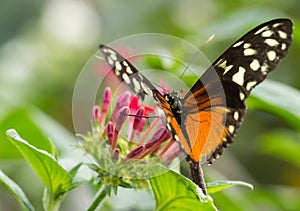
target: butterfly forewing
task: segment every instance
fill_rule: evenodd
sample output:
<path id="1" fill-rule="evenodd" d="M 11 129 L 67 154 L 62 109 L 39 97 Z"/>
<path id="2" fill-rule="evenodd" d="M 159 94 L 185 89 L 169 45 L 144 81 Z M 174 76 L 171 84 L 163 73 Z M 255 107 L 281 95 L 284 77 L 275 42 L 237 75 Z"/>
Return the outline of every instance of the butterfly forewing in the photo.
<path id="1" fill-rule="evenodd" d="M 106 60 L 112 69 L 115 74 L 119 79 L 120 80 L 127 84 L 127 85 L 132 91 L 143 99 L 144 99 L 145 95 L 155 95 L 159 94 L 158 90 L 152 85 L 150 81 L 141 74 L 131 63 L 117 52 L 111 48 L 108 47 L 104 45 L 100 45 L 99 47 Z"/>
<path id="2" fill-rule="evenodd" d="M 222 79 L 228 78 L 230 80 L 244 88 L 245 98 L 249 95 L 251 89 L 264 80 L 267 74 L 275 68 L 281 58 L 285 56 L 289 47 L 290 47 L 292 38 L 292 24 L 290 20 L 286 19 L 278 19 L 263 24 L 252 30 L 240 39 L 229 48 L 213 65 Z"/>
<path id="3" fill-rule="evenodd" d="M 191 125 L 195 125 L 199 126 L 199 134 L 193 137 L 195 149 L 191 149 L 188 153 L 191 157 L 197 161 L 204 158 L 209 162 L 216 158 L 219 154 L 222 154 L 223 149 L 227 144 L 232 142 L 233 138 L 243 119 L 246 107 L 245 100 L 253 88 L 264 80 L 269 72 L 275 68 L 281 58 L 285 56 L 292 40 L 292 22 L 287 19 L 277 19 L 265 23 L 253 29 L 241 38 L 222 54 L 194 85 L 184 99 L 184 107 L 186 115 L 187 127 L 191 127 Z M 201 114 L 208 111 L 212 114 L 210 128 L 201 123 L 204 119 L 201 120 Z M 194 117 L 196 108 L 199 113 L 199 120 Z M 224 118 L 218 118 L 221 112 Z M 201 145 L 204 146 L 200 149 L 195 146 Z M 203 131 L 208 132 L 203 138 Z M 222 86 L 222 91 L 219 90 Z"/>

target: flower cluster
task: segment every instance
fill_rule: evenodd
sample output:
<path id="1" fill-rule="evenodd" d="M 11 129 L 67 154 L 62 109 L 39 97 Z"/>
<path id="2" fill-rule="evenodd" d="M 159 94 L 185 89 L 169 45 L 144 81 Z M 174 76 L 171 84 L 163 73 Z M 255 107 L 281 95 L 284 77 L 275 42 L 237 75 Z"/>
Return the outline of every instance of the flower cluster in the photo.
<path id="1" fill-rule="evenodd" d="M 112 107 L 112 94 L 110 88 L 106 88 L 103 95 L 102 108 L 98 106 L 94 106 L 93 113 L 94 124 L 92 132 L 84 137 L 84 142 L 83 146 L 85 151 L 92 156 L 95 160 L 99 176 L 104 184 L 116 187 L 119 185 L 129 187 L 145 187 L 146 183 L 144 179 L 150 176 L 148 170 L 151 166 L 161 163 L 167 164 L 180 155 L 181 151 L 178 143 L 172 140 L 169 132 L 161 122 L 160 118 L 156 116 L 152 117 L 148 115 L 152 113 L 156 110 L 151 107 L 139 104 L 139 98 L 127 92 L 122 93 L 117 99 L 111 113 L 108 108 Z M 154 120 L 149 124 L 149 119 Z"/>

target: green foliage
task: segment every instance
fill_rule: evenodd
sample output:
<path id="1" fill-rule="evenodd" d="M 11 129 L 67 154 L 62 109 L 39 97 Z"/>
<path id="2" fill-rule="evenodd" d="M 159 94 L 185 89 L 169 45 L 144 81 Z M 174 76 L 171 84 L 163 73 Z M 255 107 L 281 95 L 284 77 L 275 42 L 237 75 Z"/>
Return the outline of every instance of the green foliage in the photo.
<path id="1" fill-rule="evenodd" d="M 23 208 L 25 210 L 29 211 L 33 211 L 35 210 L 31 204 L 27 197 L 21 188 L 13 181 L 0 170 L 0 183 L 3 183 L 15 196 L 15 197 Z"/>
<path id="2" fill-rule="evenodd" d="M 208 194 L 212 194 L 220 191 L 230 187 L 238 185 L 248 187 L 252 189 L 253 189 L 253 185 L 250 184 L 245 182 L 239 181 L 222 181 L 218 182 L 213 182 L 207 183 L 207 190 Z"/>
<path id="3" fill-rule="evenodd" d="M 162 172 L 160 175 L 150 178 L 150 182 L 156 201 L 156 210 L 191 210 L 189 209 L 198 210 L 216 210 L 216 208 L 211 197 L 203 195 L 202 190 L 190 180 L 175 172 L 171 170 L 166 172 L 164 168 L 160 166 L 155 166 L 157 167 L 151 169 L 152 172 Z M 239 185 L 246 186 L 252 188 L 252 185 L 244 182 L 238 181 L 223 181 L 221 182 L 217 182 L 207 183 L 207 190 L 209 194 L 212 194 L 233 186 Z"/>
<path id="4" fill-rule="evenodd" d="M 300 124 L 299 126 L 300 118 L 300 92 L 297 90 L 285 84 L 273 81 L 267 79 L 263 84 L 255 89 L 252 94 L 247 101 L 248 105 L 253 108 L 262 110 L 273 114 L 278 116 L 282 119 L 286 121 L 292 127 L 296 130 L 300 132 Z"/>
<path id="5" fill-rule="evenodd" d="M 291 163 L 300 168 L 300 161 L 299 157 L 300 147 L 300 135 L 291 131 L 277 131 L 275 132 L 269 133 L 265 133 L 261 138 L 261 142 L 260 147 L 262 152 L 271 156 L 274 156 Z"/>
<path id="6" fill-rule="evenodd" d="M 65 193 L 71 189 L 72 179 L 68 173 L 59 165 L 52 155 L 43 150 L 38 149 L 27 142 L 20 137 L 15 130 L 12 129 L 7 131 L 8 140 L 18 149 L 31 166 L 47 188 L 44 207 L 49 208 L 46 210 L 51 210 L 55 207 L 62 198 Z"/>
<path id="7" fill-rule="evenodd" d="M 91 188 L 67 200 L 65 205 L 69 205 L 68 210 L 76 209 L 79 201 L 81 205 L 83 195 L 92 201 L 91 211 L 107 198 L 105 187 L 94 187 L 93 174 L 91 182 L 83 170 L 83 179 L 78 177 L 79 183 L 74 184 L 74 178 L 81 174 L 84 167 L 83 153 L 71 147 L 77 141 L 69 134 L 75 134 L 72 122 L 72 94 L 76 78 L 87 60 L 96 50 L 99 43 L 107 44 L 119 38 L 137 33 L 154 32 L 170 34 L 182 38 L 200 47 L 211 62 L 240 35 L 259 23 L 277 17 L 288 17 L 293 20 L 295 27 L 293 45 L 287 56 L 270 76 L 272 80 L 266 81 L 257 87 L 247 101 L 250 110 L 245 118 L 246 127 L 242 126 L 234 144 L 217 162 L 222 162 L 228 154 L 238 151 L 226 168 L 233 169 L 238 165 L 244 168 L 244 174 L 235 174 L 233 178 L 248 181 L 256 185 L 253 191 L 238 186 L 217 192 L 214 191 L 227 187 L 228 183 L 207 185 L 213 199 L 208 198 L 206 203 L 199 205 L 201 197 L 194 185 L 180 175 L 170 172 L 151 179 L 151 183 L 157 203 L 157 208 L 162 208 L 172 204 L 183 209 L 190 204 L 194 204 L 211 209 L 217 208 L 224 210 L 299 210 L 300 187 L 299 180 L 300 175 L 299 140 L 300 125 L 299 104 L 300 75 L 298 70 L 300 49 L 300 30 L 299 13 L 300 1 L 258 1 L 250 2 L 245 0 L 235 1 L 135 1 L 118 1 L 67 1 L 33 1 L 29 4 L 19 1 L 2 1 L 0 7 L 1 21 L 0 76 L 0 169 L 8 175 L 0 174 L 0 179 L 4 187 L 8 188 L 24 208 L 29 210 L 41 200 L 40 191 L 32 192 L 26 191 L 27 175 L 15 179 L 19 172 L 17 166 L 22 164 L 22 156 L 26 158 L 47 188 L 51 187 L 57 198 L 61 194 L 66 195 L 70 189 L 88 181 Z M 145 62 L 152 67 L 181 74 L 180 65 L 151 57 Z M 112 201 L 108 206 L 112 211 L 115 204 L 127 202 L 133 196 L 129 194 L 119 195 L 119 201 Z M 14 127 L 23 138 L 16 137 L 6 141 L 5 131 Z M 82 113 L 82 124 L 90 125 L 90 113 Z M 228 175 L 215 165 L 211 165 L 222 179 Z M 182 59 L 186 53 L 175 49 L 171 54 Z M 55 155 L 70 171 L 63 169 L 49 153 Z M 190 86 L 195 77 L 187 74 L 183 77 Z M 207 44 L 202 45 L 211 34 L 216 34 L 215 38 Z M 6 199 L 0 192 L 0 210 Z M 181 203 L 176 194 L 188 196 L 182 199 L 185 203 Z M 268 173 L 267 168 L 276 169 L 276 175 Z M 26 198 L 22 191 L 26 193 L 31 203 Z M 91 197 L 98 190 L 94 200 Z M 213 180 L 207 175 L 208 182 Z M 275 179 L 281 174 L 281 180 Z M 256 170 L 251 172 L 253 165 Z M 57 122 L 44 113 L 53 117 Z M 76 25 L 78 30 L 73 31 Z M 82 108 L 86 107 L 83 101 Z M 29 142 L 24 144 L 23 139 Z"/>
<path id="8" fill-rule="evenodd" d="M 189 180 L 181 175 L 177 173 L 172 171 L 167 171 L 169 172 L 150 178 L 150 182 L 156 201 L 156 210 L 190 210 L 191 208 L 194 210 L 216 210 L 215 205 L 214 207 L 212 198 L 203 195 L 203 194 L 199 187 Z M 163 171 L 159 168 L 163 167 L 158 167 L 150 170 L 154 171 Z"/>
<path id="9" fill-rule="evenodd" d="M 2 120 L 0 123 L 0 137 L 2 140 L 6 139 L 5 135 L 5 131 L 11 128 L 17 129 L 23 136 L 28 138 L 31 142 L 31 144 L 37 147 L 51 152 L 51 144 L 46 134 L 41 130 L 41 126 L 38 124 L 38 120 L 33 116 L 36 116 L 36 109 L 32 109 L 28 108 L 17 108 L 8 113 Z M 0 149 L 0 157 L 5 158 L 17 158 L 21 155 L 13 148 L 9 142 L 2 141 L 2 146 Z"/>

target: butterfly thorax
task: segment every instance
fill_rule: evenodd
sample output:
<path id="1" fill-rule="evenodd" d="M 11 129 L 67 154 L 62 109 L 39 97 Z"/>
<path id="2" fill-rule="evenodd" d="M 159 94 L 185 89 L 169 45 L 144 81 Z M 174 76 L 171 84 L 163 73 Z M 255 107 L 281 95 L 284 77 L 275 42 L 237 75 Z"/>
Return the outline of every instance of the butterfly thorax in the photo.
<path id="1" fill-rule="evenodd" d="M 171 109 L 173 114 L 179 125 L 180 125 L 181 121 L 181 115 L 183 111 L 182 108 L 182 101 L 181 94 L 178 92 L 171 92 L 173 93 L 168 93 L 164 95 L 165 100 L 169 103 Z"/>

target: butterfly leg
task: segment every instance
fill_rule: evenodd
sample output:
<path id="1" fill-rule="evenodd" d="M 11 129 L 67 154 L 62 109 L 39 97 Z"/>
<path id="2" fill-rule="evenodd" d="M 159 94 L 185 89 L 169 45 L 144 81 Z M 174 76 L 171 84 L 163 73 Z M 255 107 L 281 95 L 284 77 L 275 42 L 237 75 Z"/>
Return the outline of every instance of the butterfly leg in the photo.
<path id="1" fill-rule="evenodd" d="M 199 163 L 200 162 L 196 162 L 189 156 L 187 156 L 186 159 L 190 166 L 190 172 L 192 180 L 195 184 L 196 184 L 201 188 L 204 195 L 207 195 L 205 182 L 204 179 L 203 172 L 201 167 Z"/>

